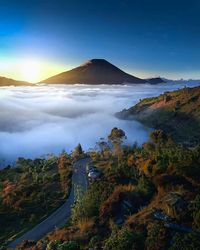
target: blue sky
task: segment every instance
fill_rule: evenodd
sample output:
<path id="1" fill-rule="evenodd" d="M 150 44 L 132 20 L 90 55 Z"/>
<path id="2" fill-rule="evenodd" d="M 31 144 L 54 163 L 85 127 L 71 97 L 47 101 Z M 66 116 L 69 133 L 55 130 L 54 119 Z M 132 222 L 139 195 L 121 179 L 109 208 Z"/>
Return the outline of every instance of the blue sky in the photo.
<path id="1" fill-rule="evenodd" d="M 50 76 L 61 71 L 74 67 L 91 58 L 104 58 L 125 70 L 137 76 L 142 77 L 157 76 L 159 75 L 172 78 L 200 78 L 200 1 L 194 0 L 187 1 L 171 0 L 100 0 L 16 0 L 0 0 L 0 75 L 13 76 L 20 77 L 17 67 L 18 61 L 22 64 L 33 59 L 42 62 L 44 73 L 39 76 L 43 77 Z"/>

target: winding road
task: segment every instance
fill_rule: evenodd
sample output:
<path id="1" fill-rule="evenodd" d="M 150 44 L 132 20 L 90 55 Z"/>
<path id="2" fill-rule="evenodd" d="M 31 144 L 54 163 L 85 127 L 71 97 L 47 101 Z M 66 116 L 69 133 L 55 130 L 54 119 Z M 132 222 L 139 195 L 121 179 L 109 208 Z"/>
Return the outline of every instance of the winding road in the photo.
<path id="1" fill-rule="evenodd" d="M 72 182 L 72 186 L 70 194 L 68 198 L 64 204 L 43 221 L 27 232 L 23 235 L 12 242 L 10 243 L 9 247 L 14 248 L 21 242 L 24 240 L 32 240 L 37 241 L 44 237 L 44 236 L 58 227 L 65 223 L 66 220 L 70 217 L 71 213 L 71 207 L 74 202 L 75 194 L 75 186 L 77 185 L 81 186 L 82 190 L 86 191 L 87 187 L 86 166 L 91 160 L 90 158 L 83 158 L 85 159 L 81 159 L 74 163 L 73 168 Z"/>

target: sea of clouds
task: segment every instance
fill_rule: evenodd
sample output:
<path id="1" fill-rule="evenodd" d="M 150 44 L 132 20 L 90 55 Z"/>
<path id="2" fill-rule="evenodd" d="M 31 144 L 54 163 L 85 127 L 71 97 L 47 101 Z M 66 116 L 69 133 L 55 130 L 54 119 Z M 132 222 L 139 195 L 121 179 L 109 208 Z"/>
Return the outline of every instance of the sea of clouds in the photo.
<path id="1" fill-rule="evenodd" d="M 152 85 L 147 84 L 133 85 L 113 85 L 109 86 L 101 85 L 59 85 L 28 87 L 0 87 L 0 152 L 1 166 L 14 161 L 19 157 L 31 157 L 31 158 L 43 156 L 49 153 L 59 154 L 64 148 L 69 153 L 80 142 L 85 150 L 95 147 L 95 143 L 102 137 L 106 138 L 113 127 L 117 127 L 121 128 L 125 131 L 128 138 L 126 143 L 133 143 L 136 141 L 140 144 L 144 142 L 148 137 L 150 129 L 135 121 L 125 121 L 117 119 L 114 114 L 137 103 L 141 98 L 155 96 L 166 91 L 173 90 L 183 87 L 183 84 L 177 83 L 166 83 L 168 84 Z M 196 82 L 191 85 L 197 85 Z"/>

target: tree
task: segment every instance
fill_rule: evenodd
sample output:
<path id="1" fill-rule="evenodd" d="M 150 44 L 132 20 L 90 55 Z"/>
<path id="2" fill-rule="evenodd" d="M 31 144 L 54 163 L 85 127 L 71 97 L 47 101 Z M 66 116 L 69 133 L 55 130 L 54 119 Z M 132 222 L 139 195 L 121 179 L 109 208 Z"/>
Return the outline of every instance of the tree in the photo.
<path id="1" fill-rule="evenodd" d="M 113 152 L 115 156 L 117 156 L 118 160 L 118 164 L 119 166 L 119 161 L 123 154 L 123 152 L 121 148 L 121 145 L 123 141 L 126 137 L 125 132 L 121 129 L 119 129 L 115 127 L 115 128 L 112 129 L 110 135 L 108 136 L 108 140 L 112 143 L 113 147 Z"/>
<path id="2" fill-rule="evenodd" d="M 163 131 L 164 130 L 157 130 L 153 131 L 150 135 L 150 139 L 156 144 L 161 144 L 167 141 L 168 137 L 167 136 Z"/>
<path id="3" fill-rule="evenodd" d="M 100 139 L 96 144 L 96 146 L 99 152 L 100 149 L 100 155 L 106 158 L 109 158 L 111 153 L 110 147 L 108 143 L 108 142 L 105 141 L 104 138 L 100 138 Z"/>
<path id="4" fill-rule="evenodd" d="M 112 129 L 110 135 L 109 134 L 108 138 L 112 143 L 118 142 L 122 142 L 120 141 L 125 138 L 125 132 L 121 129 L 119 129 L 116 127 Z"/>
<path id="5" fill-rule="evenodd" d="M 79 143 L 75 149 L 74 150 L 72 154 L 73 157 L 76 158 L 80 157 L 83 153 L 82 147 L 80 143 Z"/>
<path id="6" fill-rule="evenodd" d="M 71 172 L 69 167 L 70 163 L 67 158 L 66 155 L 67 154 L 62 153 L 59 158 L 58 161 L 58 171 L 60 178 L 60 182 L 62 190 L 64 193 L 65 194 L 66 194 L 68 190 L 67 190 L 69 178 Z"/>
<path id="7" fill-rule="evenodd" d="M 62 153 L 59 158 L 58 161 L 58 169 L 61 170 L 66 169 L 67 165 L 67 160 L 66 155 Z"/>
<path id="8" fill-rule="evenodd" d="M 7 180 L 8 181 L 4 181 L 3 184 L 2 196 L 3 200 L 3 204 L 7 206 L 11 206 L 12 207 L 14 201 L 13 200 L 13 199 L 15 195 L 16 184 Z"/>

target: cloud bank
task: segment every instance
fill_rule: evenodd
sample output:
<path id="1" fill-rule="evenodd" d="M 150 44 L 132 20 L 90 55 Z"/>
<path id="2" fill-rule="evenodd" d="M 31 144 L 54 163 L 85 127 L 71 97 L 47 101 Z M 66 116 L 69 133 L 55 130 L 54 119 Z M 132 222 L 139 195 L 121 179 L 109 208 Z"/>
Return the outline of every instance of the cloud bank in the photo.
<path id="1" fill-rule="evenodd" d="M 49 153 L 60 153 L 64 148 L 68 153 L 80 142 L 85 150 L 95 146 L 95 143 L 102 137 L 106 137 L 114 126 L 121 128 L 125 131 L 128 138 L 128 143 L 132 143 L 136 141 L 140 144 L 144 142 L 148 137 L 150 130 L 139 123 L 135 121 L 127 121 L 119 120 L 114 117 L 114 113 L 129 107 L 138 102 L 140 98 L 148 97 L 157 95 L 165 91 L 172 90 L 179 88 L 181 84 L 177 84 L 149 85 L 147 84 L 127 86 L 98 86 L 80 85 L 70 86 L 59 85 L 31 87 L 4 87 L 0 88 L 0 156 L 1 162 L 11 162 L 20 157 L 29 157 L 33 158 L 45 155 Z"/>

